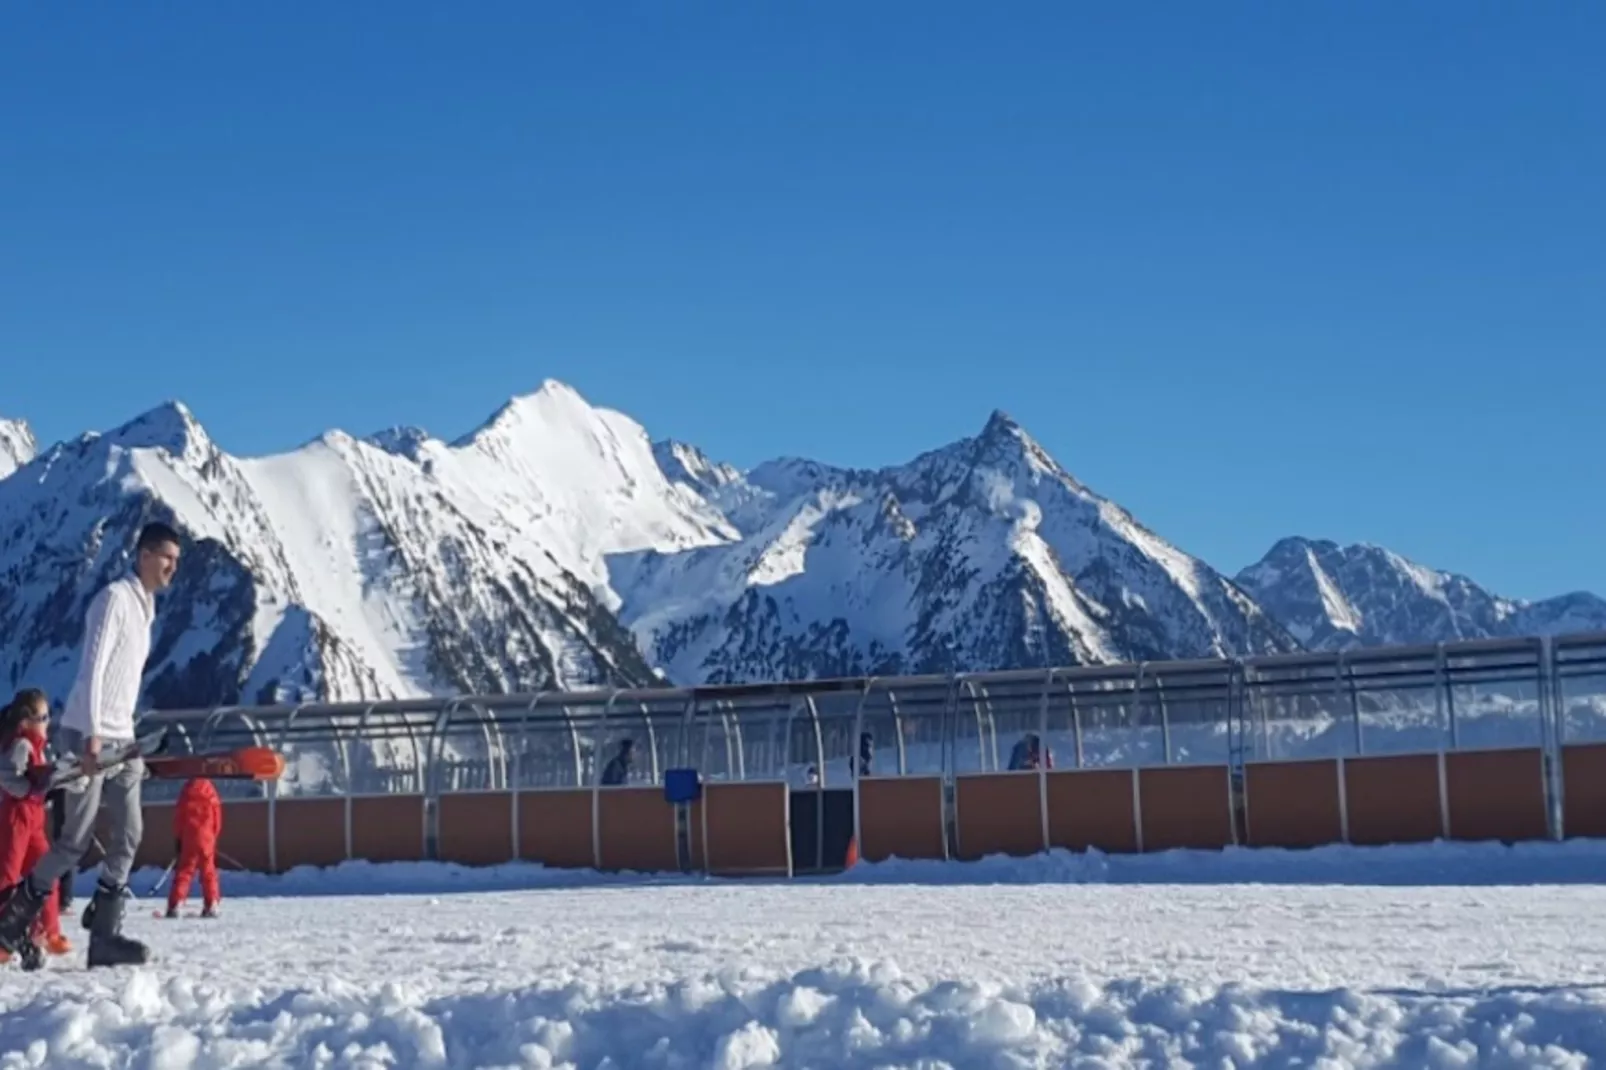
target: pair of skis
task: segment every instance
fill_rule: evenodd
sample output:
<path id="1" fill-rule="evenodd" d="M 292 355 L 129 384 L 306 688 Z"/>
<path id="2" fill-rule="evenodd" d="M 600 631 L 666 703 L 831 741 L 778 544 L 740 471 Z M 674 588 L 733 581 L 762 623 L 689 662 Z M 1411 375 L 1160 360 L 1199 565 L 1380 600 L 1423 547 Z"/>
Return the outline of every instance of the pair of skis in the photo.
<path id="1" fill-rule="evenodd" d="M 276 780 L 284 773 L 285 763 L 282 754 L 270 747 L 246 746 L 200 754 L 170 754 L 162 752 L 168 730 L 164 727 L 142 735 L 129 744 L 111 751 L 102 751 L 97 760 L 97 771 L 115 768 L 137 758 L 143 758 L 150 776 L 164 779 L 188 779 L 194 777 L 219 779 Z M 52 763 L 45 791 L 51 791 L 83 776 L 82 763 L 78 756 L 64 755 Z"/>

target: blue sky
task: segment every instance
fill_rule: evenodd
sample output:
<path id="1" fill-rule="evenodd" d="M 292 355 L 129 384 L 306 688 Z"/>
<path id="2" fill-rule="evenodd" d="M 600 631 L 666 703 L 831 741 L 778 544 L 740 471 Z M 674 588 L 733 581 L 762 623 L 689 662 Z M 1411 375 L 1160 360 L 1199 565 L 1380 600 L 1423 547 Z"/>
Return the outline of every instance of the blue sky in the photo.
<path id="1" fill-rule="evenodd" d="M 0 413 L 28 418 L 50 440 L 114 424 L 170 396 L 186 400 L 225 449 L 253 454 L 291 447 L 334 425 L 359 433 L 402 422 L 456 436 L 549 376 L 739 465 L 786 453 L 857 466 L 892 463 L 979 429 L 995 406 L 1013 413 L 1076 475 L 1191 552 L 1234 572 L 1286 533 L 1378 542 L 1521 597 L 1606 587 L 1606 454 L 1599 446 L 1606 393 L 1606 7 L 1365 2 L 1339 5 L 489 4 L 6 5 L 0 16 Z"/>

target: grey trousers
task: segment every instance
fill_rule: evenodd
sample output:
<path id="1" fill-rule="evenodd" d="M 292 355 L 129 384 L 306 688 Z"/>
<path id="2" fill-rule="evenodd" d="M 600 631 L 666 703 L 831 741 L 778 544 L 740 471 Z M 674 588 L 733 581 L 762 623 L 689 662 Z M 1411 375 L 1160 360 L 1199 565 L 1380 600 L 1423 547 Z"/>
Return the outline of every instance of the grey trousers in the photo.
<path id="1" fill-rule="evenodd" d="M 63 875 L 72 873 L 92 843 L 100 810 L 105 806 L 110 822 L 101 868 L 102 883 L 121 888 L 126 882 L 143 835 L 142 786 L 145 770 L 143 759 L 135 758 L 117 767 L 67 784 L 64 796 L 64 818 L 61 831 L 48 852 L 35 866 L 30 879 L 34 889 L 49 891 Z M 76 755 L 82 752 L 84 737 L 78 731 L 62 729 L 59 747 L 62 752 Z M 102 738 L 103 754 L 133 741 L 129 739 Z"/>

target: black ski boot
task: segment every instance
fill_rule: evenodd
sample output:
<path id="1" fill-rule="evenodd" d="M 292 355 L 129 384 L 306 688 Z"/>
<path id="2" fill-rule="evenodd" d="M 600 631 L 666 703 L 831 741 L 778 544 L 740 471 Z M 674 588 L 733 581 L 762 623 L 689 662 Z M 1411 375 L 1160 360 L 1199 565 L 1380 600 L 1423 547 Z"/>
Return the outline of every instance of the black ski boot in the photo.
<path id="1" fill-rule="evenodd" d="M 91 901 L 85 910 L 82 921 L 90 936 L 86 964 L 91 968 L 107 966 L 142 964 L 149 961 L 150 955 L 148 947 L 139 941 L 123 936 L 121 930 L 125 899 L 125 889 L 109 887 L 100 882 Z"/>
<path id="2" fill-rule="evenodd" d="M 45 896 L 35 890 L 30 880 L 24 879 L 3 894 L 4 898 L 0 908 L 0 950 L 14 954 L 31 944 L 31 927 L 44 905 Z"/>

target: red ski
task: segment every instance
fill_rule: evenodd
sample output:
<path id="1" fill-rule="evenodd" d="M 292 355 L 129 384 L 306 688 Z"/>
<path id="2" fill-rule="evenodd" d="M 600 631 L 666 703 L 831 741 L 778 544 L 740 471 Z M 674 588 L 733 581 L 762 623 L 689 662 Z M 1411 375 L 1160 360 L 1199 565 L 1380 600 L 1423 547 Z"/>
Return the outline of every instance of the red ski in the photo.
<path id="1" fill-rule="evenodd" d="M 164 754 L 150 756 L 143 760 L 152 777 L 169 779 L 199 777 L 218 779 L 275 780 L 283 774 L 285 767 L 284 757 L 272 748 L 259 746 L 246 746 L 223 752 L 194 755 Z"/>

